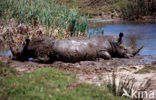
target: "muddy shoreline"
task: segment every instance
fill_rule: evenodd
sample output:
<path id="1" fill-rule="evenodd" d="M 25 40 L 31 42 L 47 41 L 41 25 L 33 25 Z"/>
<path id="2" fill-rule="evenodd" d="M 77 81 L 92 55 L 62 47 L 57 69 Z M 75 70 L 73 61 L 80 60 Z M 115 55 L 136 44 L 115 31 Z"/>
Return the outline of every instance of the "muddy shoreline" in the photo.
<path id="1" fill-rule="evenodd" d="M 106 24 L 111 23 L 117 23 L 115 24 L 120 23 L 118 24 L 124 23 L 122 24 L 131 23 L 137 23 L 135 24 L 140 23 L 156 23 L 156 18 L 150 19 L 145 19 L 131 20 L 124 20 L 121 18 L 116 18 L 112 19 L 112 18 L 105 19 L 98 17 L 100 18 L 90 18 L 89 21 L 89 25 L 91 25 L 95 23 L 108 23 Z"/>
<path id="2" fill-rule="evenodd" d="M 10 66 L 15 68 L 18 72 L 22 73 L 26 73 L 39 68 L 48 67 L 57 68 L 62 69 L 68 71 L 74 71 L 74 73 L 79 73 L 80 71 L 85 73 L 97 71 L 111 70 L 115 68 L 121 67 L 125 68 L 135 66 L 141 65 L 146 66 L 151 66 L 155 65 L 156 61 L 156 57 L 149 56 L 145 56 L 137 55 L 137 56 L 130 59 L 122 58 L 114 58 L 111 60 L 107 60 L 101 59 L 98 61 L 82 61 L 75 63 L 68 63 L 60 61 L 57 61 L 51 64 L 40 63 L 36 62 L 26 61 L 23 62 L 14 60 L 11 59 L 11 56 L 0 56 L 0 60 L 3 62 L 4 62 Z"/>
<path id="3" fill-rule="evenodd" d="M 66 63 L 59 61 L 57 61 L 52 64 L 46 64 L 33 62 L 27 61 L 24 62 L 12 60 L 11 57 L 1 56 L 0 57 L 0 61 L 4 62 L 15 69 L 17 71 L 18 75 L 20 75 L 31 72 L 34 70 L 36 70 L 42 68 L 47 68 L 47 67 L 51 68 L 55 68 L 72 73 L 78 78 L 80 82 L 84 82 L 88 84 L 94 84 L 100 86 L 101 86 L 104 84 L 113 84 L 111 83 L 113 79 L 114 78 L 113 73 L 115 73 L 115 83 L 117 87 L 119 86 L 119 82 L 124 82 L 128 81 L 133 80 L 134 84 L 134 87 L 133 87 L 136 91 L 142 89 L 146 88 L 147 91 L 152 91 L 156 93 L 156 86 L 155 88 L 156 80 L 155 76 L 156 74 L 156 70 L 151 70 L 150 73 L 140 74 L 136 74 L 138 71 L 146 67 L 147 68 L 150 66 L 155 66 L 156 68 L 156 57 L 153 57 L 148 55 L 144 56 L 139 55 L 135 57 L 130 59 L 120 58 L 115 58 L 112 60 L 105 60 L 101 59 L 98 61 L 83 61 L 76 63 Z M 144 59 L 144 57 L 149 58 L 150 58 L 150 60 Z M 145 85 L 149 82 L 148 86 Z"/>

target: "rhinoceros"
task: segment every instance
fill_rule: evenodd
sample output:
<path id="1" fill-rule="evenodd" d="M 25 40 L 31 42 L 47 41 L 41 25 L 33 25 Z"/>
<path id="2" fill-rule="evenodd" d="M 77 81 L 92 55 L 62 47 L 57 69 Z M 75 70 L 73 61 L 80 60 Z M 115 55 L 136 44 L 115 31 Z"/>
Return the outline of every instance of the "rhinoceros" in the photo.
<path id="1" fill-rule="evenodd" d="M 72 37 L 66 38 L 62 40 L 58 40 L 51 38 L 38 38 L 30 40 L 31 39 L 26 39 L 26 45 L 22 48 L 24 49 L 15 49 L 10 46 L 11 52 L 12 50 L 13 58 L 15 59 L 23 61 L 30 59 L 28 58 L 33 58 L 34 60 L 35 61 L 47 63 L 51 63 L 55 61 L 72 62 L 72 63 L 88 60 L 86 61 L 96 60 L 100 58 L 106 59 L 119 58 L 130 58 L 135 56 L 143 47 L 143 45 L 141 48 L 137 49 L 133 49 L 130 47 L 126 47 L 123 42 L 122 37 L 123 37 L 123 33 L 121 33 L 120 32 L 119 37 L 112 35 L 104 36 L 90 37 Z"/>

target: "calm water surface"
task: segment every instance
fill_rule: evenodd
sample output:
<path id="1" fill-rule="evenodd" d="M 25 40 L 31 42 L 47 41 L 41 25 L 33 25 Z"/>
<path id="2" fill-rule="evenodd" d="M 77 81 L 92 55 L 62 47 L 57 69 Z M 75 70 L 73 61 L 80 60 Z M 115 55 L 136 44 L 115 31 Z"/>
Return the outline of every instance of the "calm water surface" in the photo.
<path id="1" fill-rule="evenodd" d="M 111 35 L 109 34 L 118 35 L 120 31 L 124 33 L 124 43 L 128 46 L 132 45 L 135 47 L 133 48 L 138 48 L 142 46 L 143 44 L 144 48 L 141 50 L 140 54 L 145 55 L 151 55 L 156 57 L 156 23 L 121 23 L 117 22 L 119 23 L 92 23 L 89 27 L 87 34 L 88 37 L 90 37 L 102 35 Z"/>

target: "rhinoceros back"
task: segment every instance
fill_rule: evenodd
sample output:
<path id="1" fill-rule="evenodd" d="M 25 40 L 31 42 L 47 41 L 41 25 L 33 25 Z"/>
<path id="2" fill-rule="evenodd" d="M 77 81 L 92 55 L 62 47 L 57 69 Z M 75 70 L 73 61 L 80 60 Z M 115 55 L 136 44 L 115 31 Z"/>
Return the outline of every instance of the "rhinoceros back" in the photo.
<path id="1" fill-rule="evenodd" d="M 65 61 L 75 62 L 85 60 L 95 60 L 97 55 L 96 54 L 96 49 L 95 45 L 91 44 L 88 40 L 78 40 L 72 39 L 74 40 L 68 39 L 63 39 L 65 40 L 60 40 L 56 41 L 53 48 L 54 48 L 54 51 L 56 55 L 55 56 L 56 60 Z"/>

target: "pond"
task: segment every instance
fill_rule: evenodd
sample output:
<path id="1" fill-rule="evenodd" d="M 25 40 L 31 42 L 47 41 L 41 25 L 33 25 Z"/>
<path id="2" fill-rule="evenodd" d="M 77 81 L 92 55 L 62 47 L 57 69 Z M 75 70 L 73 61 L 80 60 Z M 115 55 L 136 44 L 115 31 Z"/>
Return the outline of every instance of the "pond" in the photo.
<path id="1" fill-rule="evenodd" d="M 90 23 L 90 25 L 88 29 L 87 35 L 88 37 L 92 37 L 102 35 L 109 35 L 114 34 L 112 35 L 117 35 L 121 32 L 125 33 L 124 34 L 124 39 L 123 37 L 124 43 L 128 46 L 134 45 L 133 46 L 134 48 L 138 48 L 142 46 L 144 46 L 140 53 L 142 55 L 151 55 L 156 57 L 156 23 L 152 22 L 153 23 L 149 22 L 144 23 L 136 22 L 123 22 L 125 21 L 119 22 L 113 22 L 109 21 L 111 22 L 96 22 Z"/>

